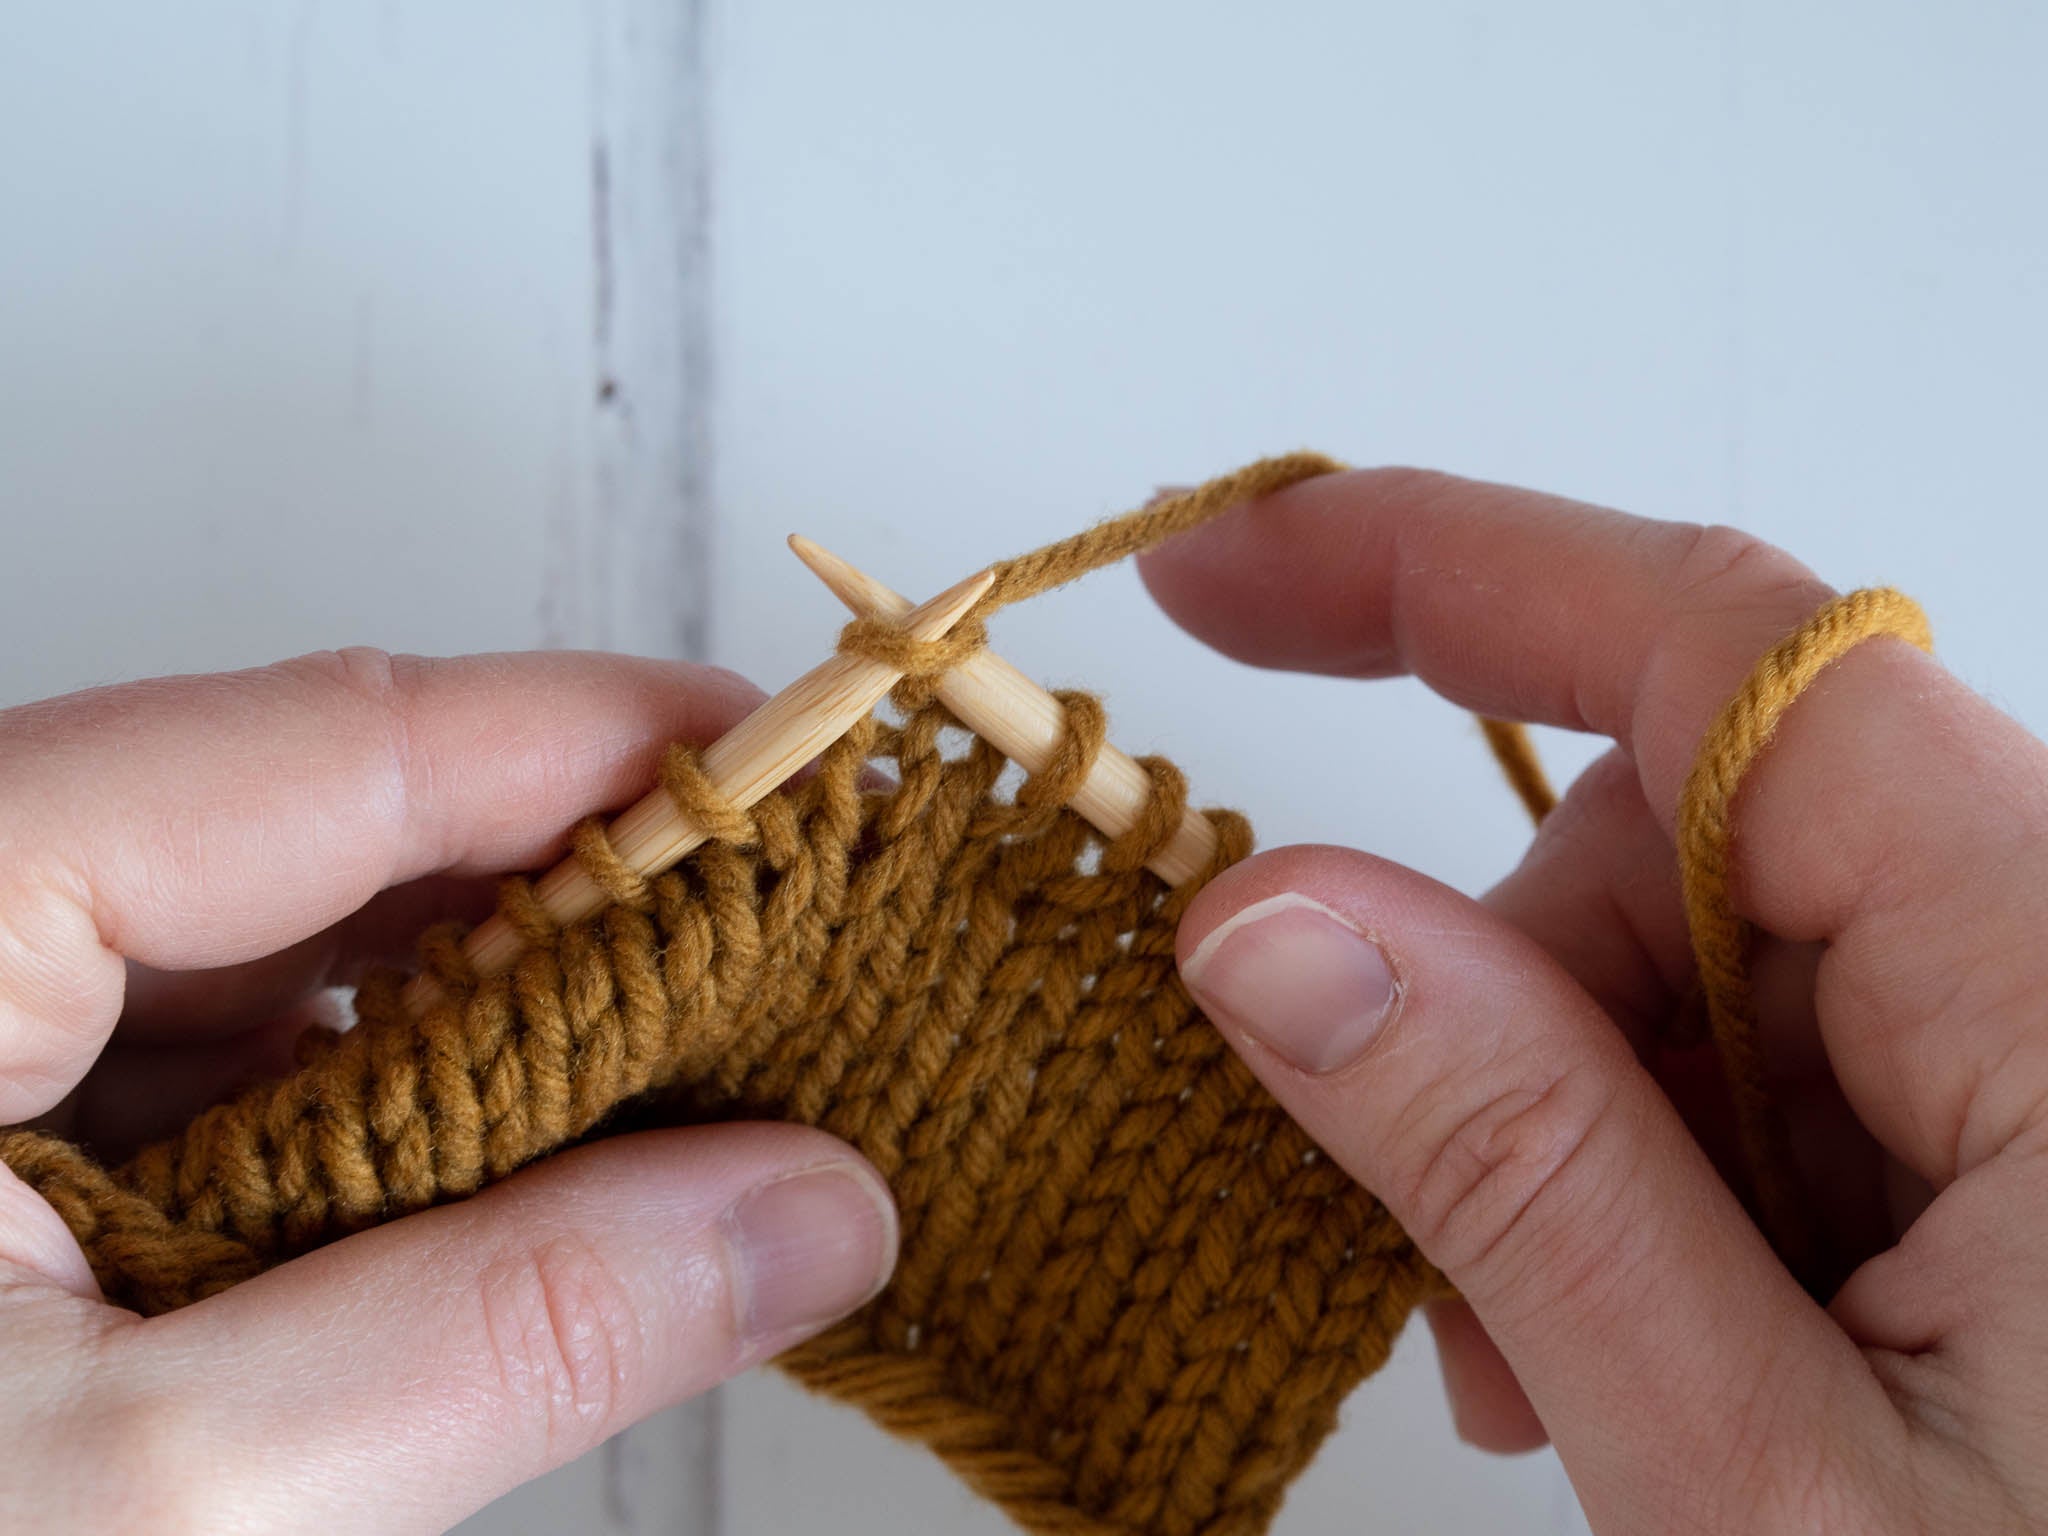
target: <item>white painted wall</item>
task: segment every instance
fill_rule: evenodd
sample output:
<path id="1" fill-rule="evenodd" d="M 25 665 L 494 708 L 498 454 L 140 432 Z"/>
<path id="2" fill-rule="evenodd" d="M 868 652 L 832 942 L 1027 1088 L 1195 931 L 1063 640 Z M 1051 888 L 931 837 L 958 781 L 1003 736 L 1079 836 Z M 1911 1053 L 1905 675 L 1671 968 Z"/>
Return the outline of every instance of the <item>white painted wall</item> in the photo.
<path id="1" fill-rule="evenodd" d="M 19 8 L 0 24 L 0 597 L 16 642 L 0 656 L 0 700 L 168 668 L 232 665 L 350 639 L 442 651 L 562 641 L 711 655 L 775 685 L 820 658 L 840 617 L 780 547 L 802 528 L 912 591 L 1254 454 L 1305 443 L 1363 462 L 1415 461 L 1771 535 L 1840 584 L 1892 579 L 1927 602 L 1950 662 L 2041 731 L 2048 699 L 2028 630 L 2048 541 L 2037 478 L 2048 349 L 2048 11 L 2011 3 L 1274 4 L 1046 3 L 1029 8 L 650 0 L 273 4 Z M 1121 570 L 1000 620 L 1002 650 L 1041 677 L 1105 693 L 1121 745 L 1175 755 L 1206 797 L 1248 808 L 1268 840 L 1350 840 L 1476 889 L 1509 862 L 1523 832 L 1465 720 L 1414 688 L 1264 677 L 1206 656 L 1160 620 Z M 475 1532 L 1002 1531 L 930 1459 L 762 1375 L 496 1507 Z M 1548 1457 L 1493 1463 L 1454 1445 L 1419 1331 L 1364 1390 L 1279 1521 L 1281 1534 L 1576 1530 L 1568 1487 Z"/>
<path id="2" fill-rule="evenodd" d="M 704 650 L 710 585 L 701 201 L 703 91 L 696 8 L 663 0 L 382 0 L 376 4 L 200 0 L 174 7 L 101 1 L 0 15 L 0 609 L 13 642 L 0 651 L 0 705 L 120 677 L 251 664 L 355 641 L 437 653 L 563 643 L 693 655 Z M 479 1517 L 476 1536 L 718 1536 L 719 1469 L 716 1400 L 668 1413 Z"/>

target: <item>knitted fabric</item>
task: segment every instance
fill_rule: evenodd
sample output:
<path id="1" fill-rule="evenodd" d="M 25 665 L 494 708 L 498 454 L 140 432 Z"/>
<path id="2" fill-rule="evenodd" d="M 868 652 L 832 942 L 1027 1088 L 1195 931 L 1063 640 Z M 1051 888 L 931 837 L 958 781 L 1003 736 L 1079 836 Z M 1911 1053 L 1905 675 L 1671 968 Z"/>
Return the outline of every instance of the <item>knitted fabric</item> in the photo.
<path id="1" fill-rule="evenodd" d="M 1174 971 L 1174 928 L 1197 888 L 1252 846 L 1242 817 L 1211 810 L 1220 848 L 1211 869 L 1171 890 L 1145 867 L 1179 825 L 1188 791 L 1172 764 L 1146 758 L 1155 794 L 1141 826 L 1108 841 L 1065 807 L 1104 742 L 1103 710 L 1088 694 L 1065 693 L 1066 737 L 1055 763 L 1006 794 L 1008 762 L 933 700 L 928 680 L 982 643 L 985 614 L 1261 493 L 1337 467 L 1312 454 L 1265 462 L 1002 567 L 990 595 L 947 640 L 915 646 L 889 626 L 856 621 L 840 643 L 908 670 L 898 723 L 874 715 L 824 753 L 815 773 L 743 812 L 719 797 L 688 750 L 670 749 L 661 782 L 713 840 L 674 871 L 646 880 L 623 865 L 592 821 L 574 845 L 613 903 L 591 919 L 558 928 L 522 879 L 506 882 L 500 909 L 526 942 L 508 973 L 480 978 L 463 959 L 458 928 L 430 930 L 419 951 L 441 994 L 417 1020 L 401 1004 L 399 974 L 376 974 L 359 989 L 354 1029 L 308 1036 L 296 1075 L 246 1092 L 115 1170 L 62 1141 L 24 1132 L 0 1138 L 0 1156 L 65 1217 L 110 1299 L 149 1314 L 189 1304 L 334 1237 L 468 1194 L 577 1139 L 639 1124 L 768 1117 L 816 1124 L 858 1146 L 890 1183 L 901 1211 L 902 1253 L 892 1284 L 862 1312 L 781 1357 L 784 1370 L 929 1446 L 1030 1530 L 1103 1536 L 1247 1536 L 1262 1531 L 1352 1386 L 1382 1363 L 1411 1308 L 1447 1288 L 1380 1204 L 1316 1151 L 1195 1009 Z M 1489 725 L 1489 737 L 1532 812 L 1552 799 L 1518 726 Z M 1699 792 L 1718 809 L 1720 899 L 1725 907 L 1727 805 L 1746 760 Z M 1739 999 L 1713 1016 L 1740 1052 L 1755 1030 Z M 1776 717 L 1737 744 L 1758 751 Z"/>

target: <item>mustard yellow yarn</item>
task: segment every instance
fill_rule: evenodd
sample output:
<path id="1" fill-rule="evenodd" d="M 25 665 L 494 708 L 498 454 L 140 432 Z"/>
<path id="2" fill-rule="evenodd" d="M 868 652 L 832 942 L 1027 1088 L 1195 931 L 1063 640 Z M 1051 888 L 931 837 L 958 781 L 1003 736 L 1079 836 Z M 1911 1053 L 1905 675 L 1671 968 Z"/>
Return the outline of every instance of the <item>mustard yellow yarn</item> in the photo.
<path id="1" fill-rule="evenodd" d="M 499 909 L 527 945 L 509 973 L 481 978 L 464 961 L 459 928 L 430 930 L 418 951 L 442 996 L 414 1021 L 393 972 L 364 982 L 351 1031 L 309 1037 L 298 1072 L 208 1110 L 179 1135 L 110 1170 L 63 1141 L 24 1132 L 0 1138 L 0 1156 L 63 1215 L 111 1300 L 151 1313 L 187 1304 L 347 1232 L 462 1196 L 578 1139 L 641 1124 L 767 1116 L 814 1123 L 856 1144 L 892 1184 L 902 1214 L 902 1259 L 889 1289 L 859 1314 L 781 1358 L 782 1368 L 932 1448 L 1031 1531 L 1093 1536 L 1255 1536 L 1328 1429 L 1346 1392 L 1382 1362 L 1410 1309 L 1445 1286 L 1376 1200 L 1318 1154 L 1193 1007 L 1174 970 L 1174 929 L 1196 890 L 1252 846 L 1242 817 L 1210 810 L 1220 848 L 1212 868 L 1171 890 L 1146 869 L 1184 814 L 1187 784 L 1171 763 L 1147 758 L 1154 798 L 1141 826 L 1107 841 L 1066 807 L 1106 737 L 1099 703 L 1066 693 L 1066 740 L 1053 765 L 1004 796 L 1006 760 L 934 701 L 929 680 L 984 642 L 987 614 L 1258 496 L 1340 466 L 1303 453 L 1270 460 L 998 567 L 992 592 L 947 640 L 917 645 L 883 623 L 849 624 L 841 646 L 903 667 L 900 724 L 874 716 L 824 753 L 814 774 L 743 812 L 717 795 L 690 749 L 668 752 L 660 782 L 712 839 L 683 866 L 650 880 L 623 865 L 595 820 L 576 830 L 574 850 L 613 903 L 588 921 L 556 926 L 523 878 L 506 881 Z M 1856 628 L 1788 642 L 1782 677 L 1706 745 L 1680 848 L 1717 1030 L 1734 1071 L 1760 1062 L 1740 985 L 1744 932 L 1725 917 L 1729 797 L 1787 701 Z M 1487 738 L 1534 815 L 1553 799 L 1521 728 L 1492 721 Z"/>
<path id="2" fill-rule="evenodd" d="M 1481 717 L 1480 723 L 1485 740 L 1503 774 L 1534 823 L 1540 823 L 1555 806 L 1557 797 L 1544 770 L 1525 726 L 1521 723 Z"/>
<path id="3" fill-rule="evenodd" d="M 1707 1013 L 1735 1111 L 1736 1125 L 1765 1232 L 1797 1271 L 1811 1268 L 1814 1239 L 1799 1200 L 1786 1133 L 1767 1093 L 1762 1038 L 1746 965 L 1754 932 L 1735 910 L 1730 891 L 1736 793 L 1793 703 L 1830 664 L 1867 639 L 1890 636 L 1931 651 L 1932 633 L 1920 606 L 1894 589 L 1863 589 L 1835 599 L 1765 655 L 1715 719 L 1702 741 L 1682 791 L 1677 816 L 1677 842 L 1686 916 Z"/>

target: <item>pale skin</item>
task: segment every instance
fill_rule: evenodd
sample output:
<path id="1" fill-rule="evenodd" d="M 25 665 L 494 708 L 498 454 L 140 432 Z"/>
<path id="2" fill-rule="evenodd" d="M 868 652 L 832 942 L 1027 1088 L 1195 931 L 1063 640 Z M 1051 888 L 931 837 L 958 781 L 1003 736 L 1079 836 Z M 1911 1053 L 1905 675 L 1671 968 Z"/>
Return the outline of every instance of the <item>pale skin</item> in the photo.
<path id="1" fill-rule="evenodd" d="M 1329 1154 L 1382 1198 L 1466 1298 L 1431 1311 L 1460 1432 L 1495 1451 L 1553 1442 L 1600 1532 L 2033 1531 L 2048 1518 L 2048 971 L 2048 748 L 1910 646 L 1875 640 L 1833 667 L 1795 709 L 1738 800 L 1736 902 L 1767 936 L 1755 961 L 1775 1083 L 1843 1275 L 1824 1301 L 1808 1299 L 1715 1170 L 1736 1165 L 1707 1055 L 1655 1043 L 1691 979 L 1670 834 L 1679 787 L 1703 728 L 1758 655 L 1831 595 L 1792 558 L 1737 533 L 1647 521 L 1447 476 L 1372 470 L 1305 483 L 1230 514 L 1146 558 L 1144 577 L 1168 611 L 1210 645 L 1259 665 L 1368 677 L 1411 672 L 1465 707 L 1607 734 L 1615 747 L 1573 786 L 1519 867 L 1477 903 L 1371 854 L 1327 846 L 1273 849 L 1203 890 L 1181 929 L 1182 972 L 1230 1041 Z M 544 1162 L 471 1200 L 349 1238 L 183 1312 L 145 1322 L 106 1304 L 55 1212 L 0 1173 L 0 1523 L 15 1529 L 426 1533 L 857 1306 L 887 1277 L 895 1228 L 871 1169 L 817 1132 L 758 1124 L 629 1135 Z M 632 800 L 668 739 L 710 740 L 759 698 L 725 673 L 609 657 L 544 655 L 396 663 L 369 651 L 84 694 L 0 714 L 0 1124 L 39 1117 L 112 1153 L 164 1130 L 249 1073 L 276 1069 L 323 987 L 403 948 L 426 919 L 487 910 L 489 872 L 545 865 L 575 817 Z M 1325 977 L 1392 976 L 1385 1008 L 1299 964 L 1261 972 L 1259 933 L 1325 965 Z"/>
<path id="2" fill-rule="evenodd" d="M 847 1147 L 802 1126 L 738 1125 L 632 1135 L 567 1153 L 468 1200 L 346 1239 L 182 1312 L 145 1321 L 102 1302 L 81 1253 L 51 1208 L 0 1169 L 1 1529 L 79 1532 L 435 1532 L 651 1413 L 773 1354 L 874 1294 L 894 1261 L 894 1214 L 879 1178 Z M 222 677 L 168 679 L 35 704 L 0 717 L 0 1122 L 41 1115 L 111 1155 L 164 1130 L 249 1073 L 281 1069 L 318 988 L 403 951 L 436 910 L 480 916 L 490 904 L 488 872 L 544 866 L 563 852 L 562 827 L 644 791 L 666 740 L 710 741 L 760 700 L 753 687 L 716 670 L 584 654 L 522 655 L 425 662 L 360 650 Z"/>
<path id="3" fill-rule="evenodd" d="M 1868 641 L 1831 669 L 1796 706 L 1736 801 L 1736 905 L 1768 935 L 1753 963 L 1777 1090 L 1844 1278 L 1818 1303 L 1782 1267 L 1713 1167 L 1731 1141 L 1700 1052 L 1660 1055 L 1650 1043 L 1692 979 L 1670 836 L 1680 787 L 1704 728 L 1760 655 L 1833 594 L 1793 558 L 1734 531 L 1651 523 L 1511 489 L 1381 470 L 1309 482 L 1218 521 L 1146 561 L 1146 580 L 1170 613 L 1213 646 L 1260 665 L 1369 677 L 1408 672 L 1472 710 L 1598 732 L 1615 746 L 1574 785 L 1519 867 L 1478 903 L 1367 853 L 1315 846 L 1273 850 L 1232 869 L 1200 893 L 1179 935 L 1183 974 L 1254 1070 L 1327 1151 L 1383 1200 L 1466 1299 L 1433 1315 L 1456 1419 L 1469 1440 L 1502 1450 L 1553 1442 L 1597 1532 L 2032 1532 L 2048 1518 L 2048 948 L 2048 748 L 1916 649 L 1896 640 Z M 1245 989 L 1216 933 L 1259 901 L 1304 897 L 1379 942 L 1400 990 L 1358 1051 L 1314 1054 L 1329 1019 L 1293 1012 L 1281 987 Z"/>

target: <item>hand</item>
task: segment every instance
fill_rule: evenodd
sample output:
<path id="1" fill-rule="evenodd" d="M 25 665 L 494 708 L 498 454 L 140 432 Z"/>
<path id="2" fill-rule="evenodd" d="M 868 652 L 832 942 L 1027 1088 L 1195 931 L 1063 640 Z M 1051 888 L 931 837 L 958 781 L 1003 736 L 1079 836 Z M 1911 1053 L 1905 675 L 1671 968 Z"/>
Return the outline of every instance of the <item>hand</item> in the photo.
<path id="1" fill-rule="evenodd" d="M 2048 1523 L 2048 891 L 2048 749 L 1908 644 L 1873 639 L 1839 660 L 1795 706 L 1738 797 L 1734 900 L 1764 935 L 1752 963 L 1772 1080 L 1827 1239 L 1856 1266 L 1825 1306 L 1807 1298 L 1715 1171 L 1732 1140 L 1707 1056 L 1657 1044 L 1693 982 L 1672 844 L 1674 807 L 1703 730 L 1762 654 L 1834 595 L 1785 554 L 1735 532 L 1653 523 L 1506 488 L 1383 470 L 1314 480 L 1232 513 L 1151 555 L 1144 577 L 1170 614 L 1213 646 L 1254 664 L 1365 677 L 1407 672 L 1478 712 L 1603 733 L 1616 743 L 1547 818 L 1522 865 L 1478 903 L 1368 854 L 1332 847 L 1279 848 L 1232 869 L 1203 891 L 1181 925 L 1179 962 L 1187 984 L 1281 1103 L 1394 1214 L 1464 1296 L 1433 1313 L 1456 1422 L 1473 1442 L 1505 1450 L 1553 1440 L 1596 1531 L 1719 1533 L 2022 1530 Z"/>
<path id="2" fill-rule="evenodd" d="M 843 1144 L 799 1126 L 735 1125 L 630 1135 L 561 1154 L 467 1200 L 345 1239 L 184 1311 L 146 1321 L 106 1304 L 58 1215 L 0 1166 L 0 1530 L 437 1532 L 516 1485 L 809 1334 L 879 1291 L 895 1259 L 894 1209 L 878 1175 Z M 174 1127 L 239 1080 L 287 1066 L 289 1038 L 316 1012 L 315 994 L 374 961 L 398 959 L 426 921 L 488 910 L 491 872 L 546 864 L 565 850 L 550 834 L 644 790 L 667 741 L 711 739 L 759 697 L 732 676 L 701 668 L 582 654 L 533 654 L 428 662 L 350 651 L 239 674 L 142 682 L 0 713 L 0 1124 L 38 1116 L 110 1157 Z"/>

